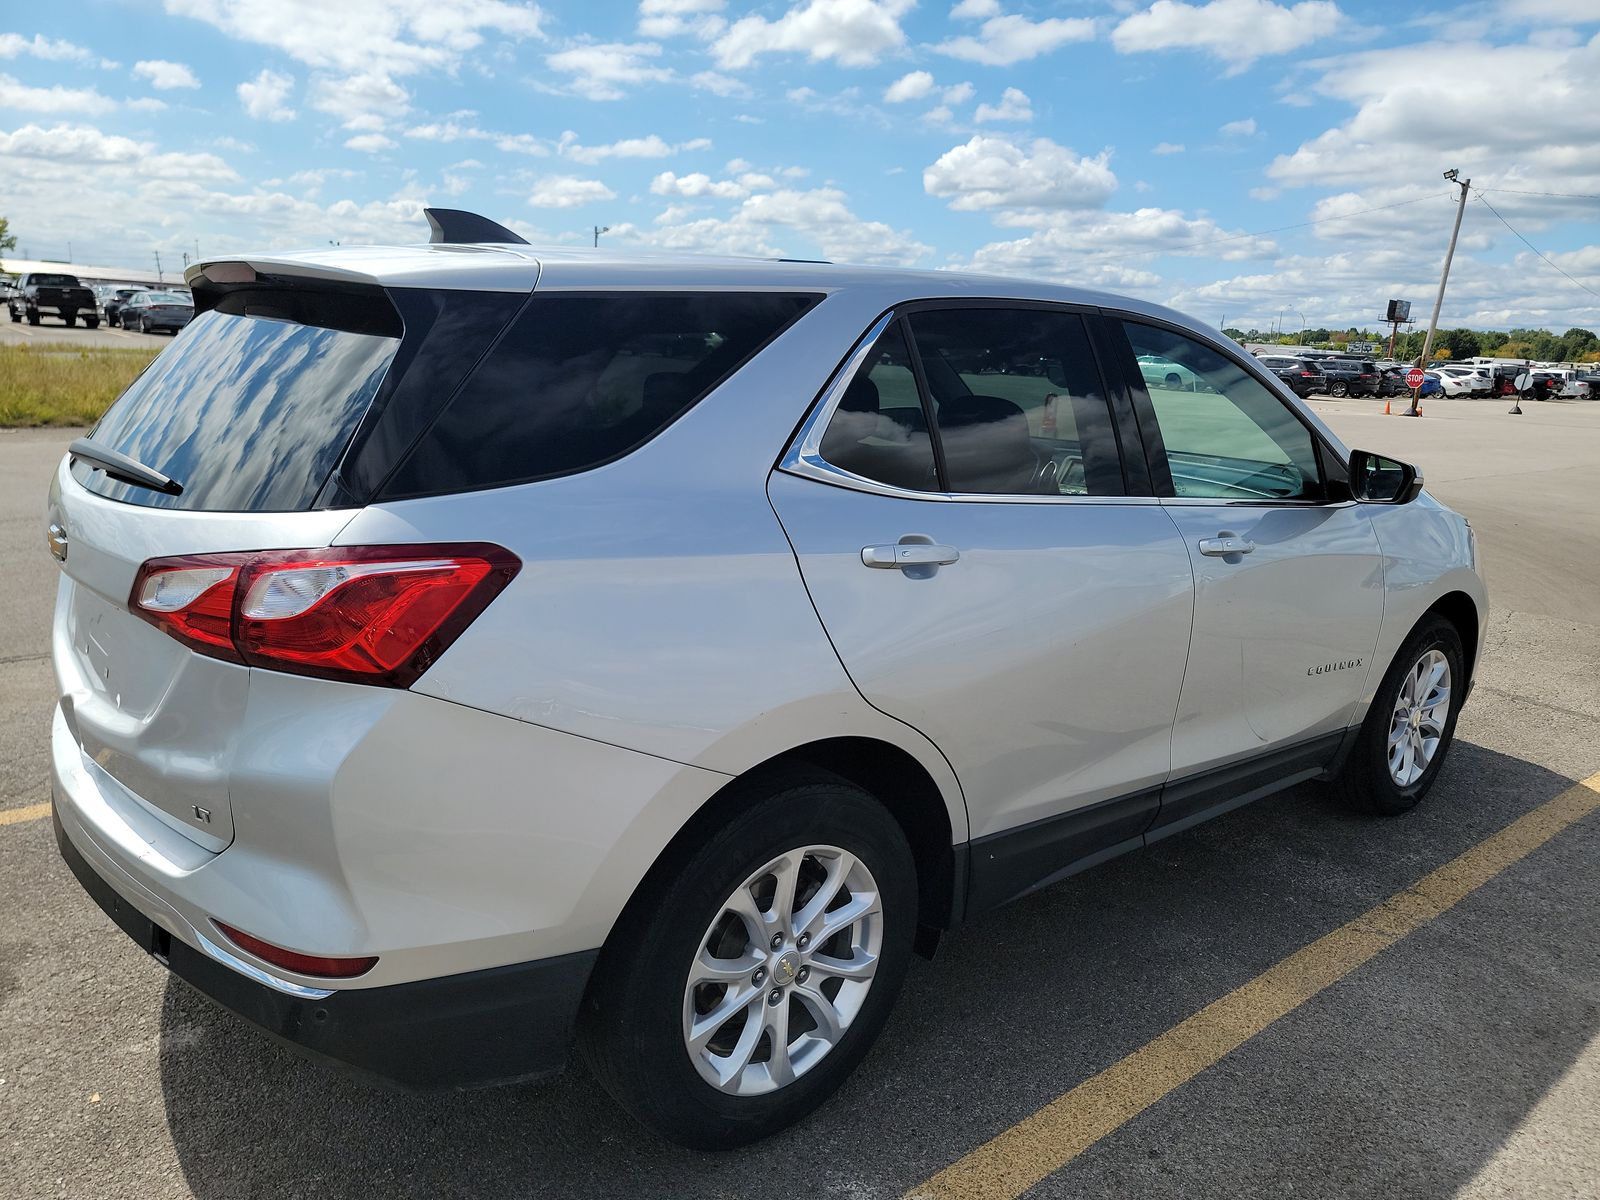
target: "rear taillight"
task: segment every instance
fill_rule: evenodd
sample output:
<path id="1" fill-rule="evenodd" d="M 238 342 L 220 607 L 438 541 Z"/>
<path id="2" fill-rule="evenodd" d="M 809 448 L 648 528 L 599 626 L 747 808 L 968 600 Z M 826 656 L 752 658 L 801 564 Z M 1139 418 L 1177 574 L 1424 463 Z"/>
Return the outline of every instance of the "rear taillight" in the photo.
<path id="1" fill-rule="evenodd" d="M 130 611 L 198 652 L 233 662 L 324 678 L 399 687 L 412 684 L 517 574 L 521 562 L 507 550 L 488 543 L 352 547 L 189 556 L 148 560 L 139 570 L 130 597 Z"/>
<path id="2" fill-rule="evenodd" d="M 299 974 L 327 978 L 351 978 L 367 973 L 378 961 L 378 956 L 338 957 L 310 955 L 278 947 L 213 918 L 213 924 L 231 941 L 244 950 L 265 961 Z"/>

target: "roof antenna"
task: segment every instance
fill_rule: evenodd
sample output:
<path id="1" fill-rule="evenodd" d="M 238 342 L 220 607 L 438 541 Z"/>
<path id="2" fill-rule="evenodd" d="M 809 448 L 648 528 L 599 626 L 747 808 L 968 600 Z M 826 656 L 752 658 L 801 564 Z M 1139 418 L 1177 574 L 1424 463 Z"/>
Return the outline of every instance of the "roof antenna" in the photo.
<path id="1" fill-rule="evenodd" d="M 529 244 L 525 239 L 501 225 L 483 216 L 463 210 L 438 208 L 425 208 L 424 213 L 431 229 L 430 244 L 461 244 L 500 243 Z"/>

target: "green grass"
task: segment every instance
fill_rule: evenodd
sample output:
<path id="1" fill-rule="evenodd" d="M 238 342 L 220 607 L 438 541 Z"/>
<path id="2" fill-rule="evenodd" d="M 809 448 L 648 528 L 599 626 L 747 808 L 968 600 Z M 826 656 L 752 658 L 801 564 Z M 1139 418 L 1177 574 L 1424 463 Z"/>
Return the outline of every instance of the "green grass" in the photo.
<path id="1" fill-rule="evenodd" d="M 84 348 L 70 344 L 0 345 L 0 427 L 78 426 L 92 424 L 158 353 L 157 348 L 141 349 Z"/>

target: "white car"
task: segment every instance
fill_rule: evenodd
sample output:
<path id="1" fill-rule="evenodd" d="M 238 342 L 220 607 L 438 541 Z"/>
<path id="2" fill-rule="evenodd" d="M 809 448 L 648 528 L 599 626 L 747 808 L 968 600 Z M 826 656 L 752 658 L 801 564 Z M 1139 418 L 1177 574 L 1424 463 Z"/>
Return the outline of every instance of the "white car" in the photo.
<path id="1" fill-rule="evenodd" d="M 1494 381 L 1492 373 L 1488 369 L 1464 366 L 1436 365 L 1433 369 L 1439 373 L 1446 397 L 1468 396 L 1475 397 L 1487 397 L 1493 394 Z"/>
<path id="2" fill-rule="evenodd" d="M 1488 606 L 1468 522 L 1430 497 L 1414 467 L 1345 446 L 1267 370 L 1204 324 L 1144 301 L 1034 282 L 797 262 L 624 256 L 578 249 L 536 250 L 483 217 L 432 210 L 436 244 L 219 260 L 190 267 L 196 317 L 61 462 L 48 497 L 46 539 L 61 568 L 53 637 L 52 791 L 59 848 L 83 887 L 140 946 L 205 994 L 299 1048 L 411 1088 L 534 1078 L 561 1068 L 576 1037 L 602 1084 L 647 1126 L 690 1147 L 737 1146 L 789 1125 L 826 1099 L 863 1058 L 889 1013 L 911 957 L 972 916 L 1298 782 L 1324 778 L 1353 807 L 1394 816 L 1418 805 L 1439 777 L 1482 645 Z"/>

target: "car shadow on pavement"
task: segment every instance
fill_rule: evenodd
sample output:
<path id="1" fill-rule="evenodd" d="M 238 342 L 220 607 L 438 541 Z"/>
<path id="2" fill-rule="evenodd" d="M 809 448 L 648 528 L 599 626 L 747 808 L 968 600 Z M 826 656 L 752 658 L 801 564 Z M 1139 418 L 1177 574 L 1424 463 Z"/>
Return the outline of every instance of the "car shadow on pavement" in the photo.
<path id="1" fill-rule="evenodd" d="M 799 1127 L 745 1151 L 705 1156 L 662 1143 L 622 1114 L 579 1064 L 543 1084 L 430 1096 L 379 1090 L 298 1056 L 171 980 L 162 1012 L 161 1076 L 169 1127 L 189 1188 L 202 1200 L 270 1195 L 361 1196 L 743 1197 L 769 1194 L 781 1179 L 821 1196 L 892 1197 L 1324 933 L 1338 927 L 1567 788 L 1572 781 L 1527 762 L 1459 741 L 1428 804 L 1402 819 L 1375 820 L 1344 813 L 1316 786 L 1297 788 L 1025 899 L 948 937 L 936 962 L 916 965 L 880 1044 L 836 1098 Z M 1567 832 L 1085 1153 L 1040 1194 L 1229 1195 L 1298 1193 L 1449 1197 L 1483 1166 L 1600 1028 L 1600 904 L 1590 872 L 1600 833 L 1591 819 Z"/>

